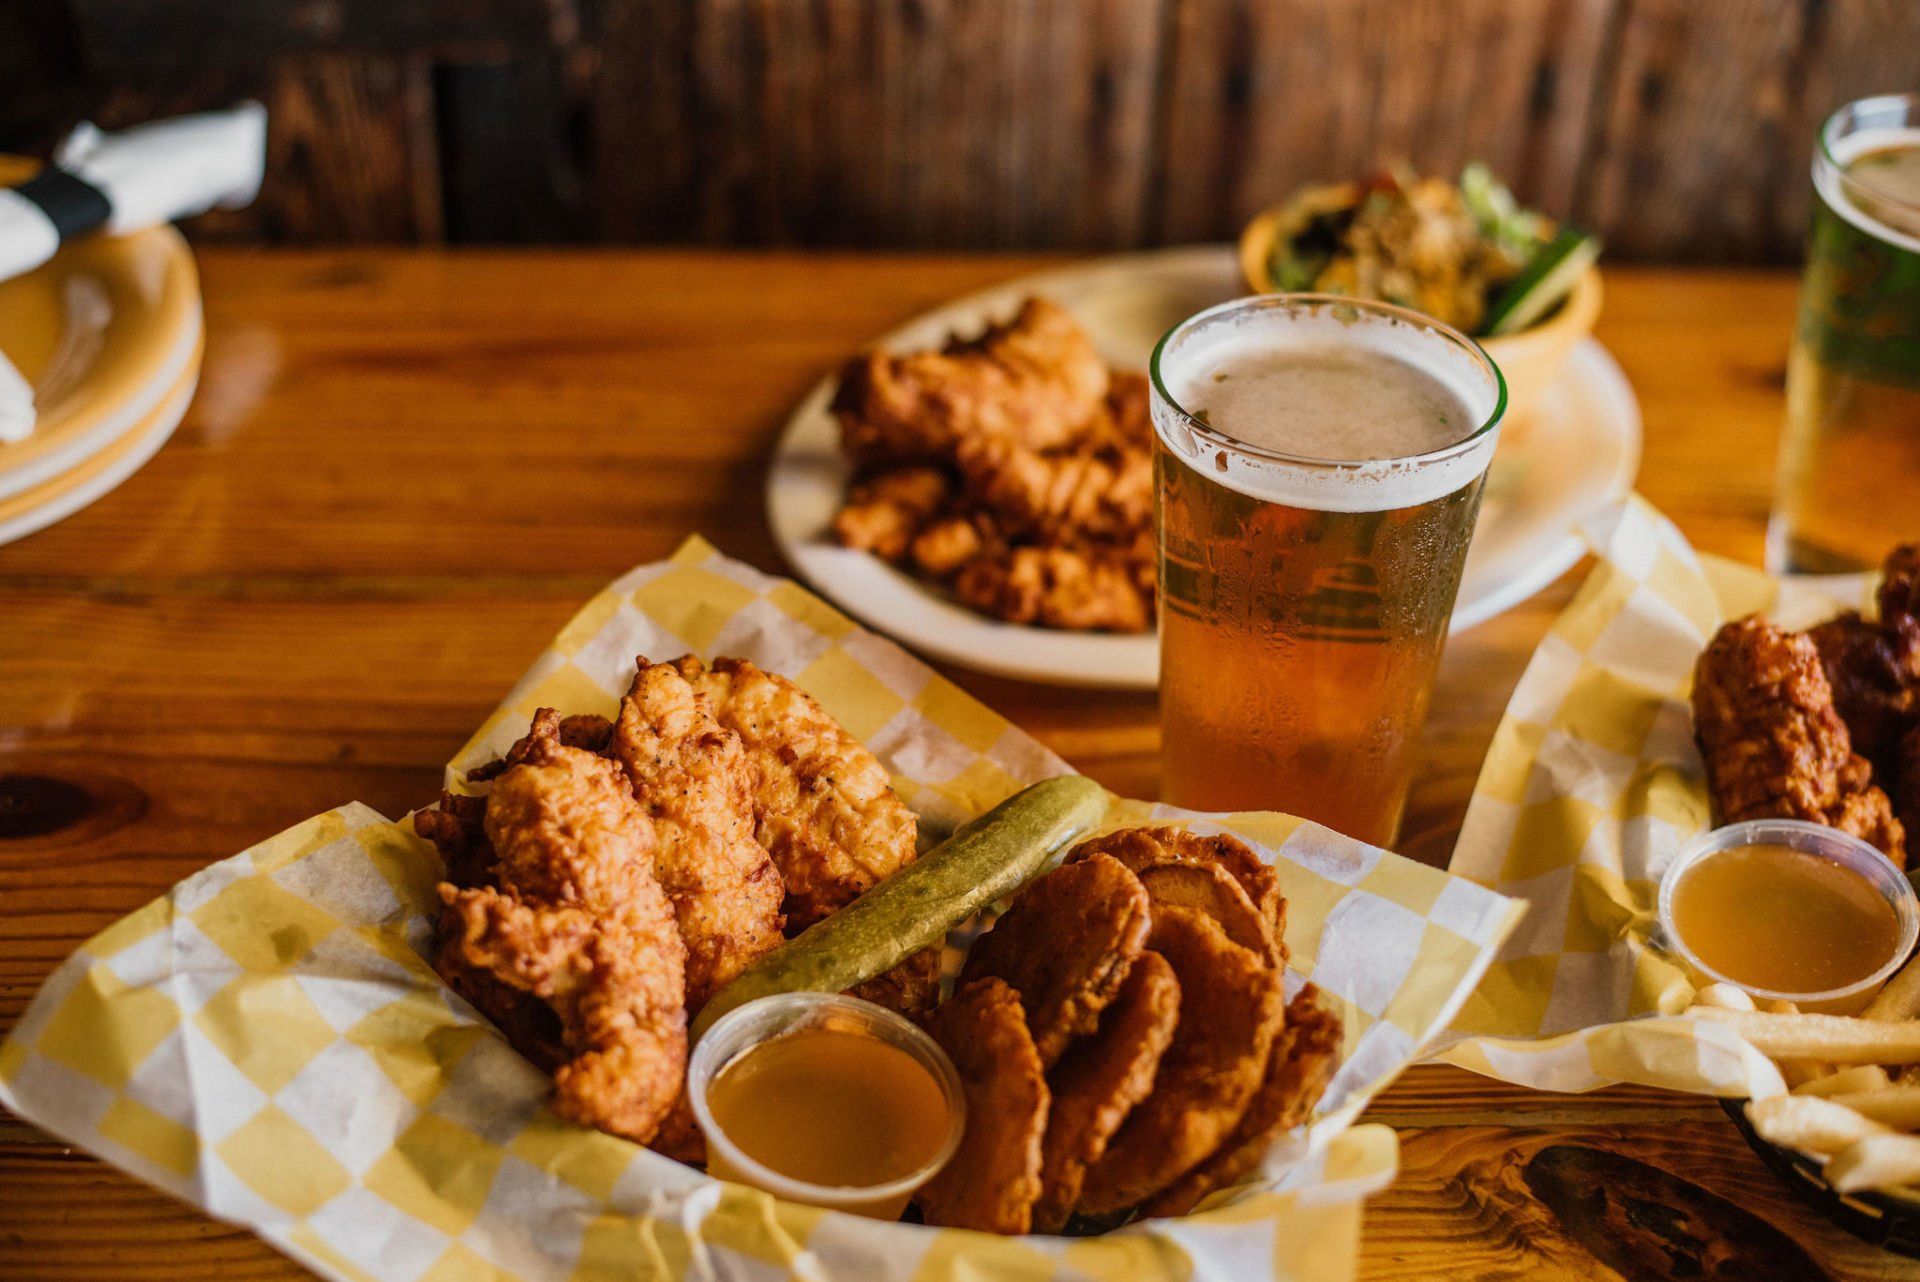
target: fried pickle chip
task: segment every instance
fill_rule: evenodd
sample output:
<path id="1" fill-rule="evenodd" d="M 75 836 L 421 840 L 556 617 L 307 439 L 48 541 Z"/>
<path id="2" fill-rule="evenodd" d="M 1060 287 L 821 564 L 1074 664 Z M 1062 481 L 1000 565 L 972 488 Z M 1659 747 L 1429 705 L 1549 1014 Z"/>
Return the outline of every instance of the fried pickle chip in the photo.
<path id="1" fill-rule="evenodd" d="M 1154 913 L 1166 907 L 1185 907 L 1199 910 L 1217 923 L 1232 941 L 1261 955 L 1271 965 L 1280 966 L 1279 942 L 1275 939 L 1270 921 L 1257 910 L 1240 884 L 1219 865 L 1179 863 L 1165 863 L 1142 868 L 1137 874 L 1148 894 Z"/>
<path id="2" fill-rule="evenodd" d="M 1099 1161 L 1089 1168 L 1077 1211 L 1097 1215 L 1136 1205 L 1168 1186 L 1212 1153 L 1239 1123 L 1263 1079 L 1272 1045 L 1285 1017 L 1280 972 L 1257 953 L 1233 943 L 1219 925 L 1197 908 L 1167 907 L 1154 910 L 1148 946 L 1168 960 L 1180 985 L 1180 1009 L 1173 1040 L 1160 1061 L 1153 1092 L 1131 1112 Z"/>
<path id="3" fill-rule="evenodd" d="M 963 983 L 990 976 L 1002 979 L 1019 994 L 1042 1064 L 1051 1068 L 1073 1038 L 1093 1032 L 1101 1012 L 1117 993 L 1130 965 L 1142 949 L 1149 925 L 1148 894 L 1132 872 L 1115 860 L 1096 856 L 1053 870 L 1029 884 L 1012 905 L 972 947 L 960 977 Z"/>
<path id="4" fill-rule="evenodd" d="M 1310 983 L 1287 1005 L 1285 1030 L 1275 1039 L 1264 1080 L 1232 1134 L 1212 1154 L 1142 1206 L 1142 1214 L 1152 1217 L 1184 1215 L 1215 1190 L 1234 1185 L 1257 1166 L 1276 1137 L 1306 1121 L 1324 1092 L 1336 1066 L 1342 1039 L 1342 1020 L 1320 1000 L 1319 991 Z"/>
<path id="5" fill-rule="evenodd" d="M 932 1013 L 928 1031 L 951 1058 L 962 1080 L 966 1103 L 966 1127 L 960 1146 L 948 1164 L 916 1196 L 927 1223 L 1016 1236 L 1029 1231 L 1033 1207 L 1041 1192 L 1042 1143 L 1049 1109 L 1049 1090 L 1016 993 L 999 979 L 989 978 L 967 984 Z"/>
<path id="6" fill-rule="evenodd" d="M 1052 1104 L 1043 1146 L 1042 1193 L 1033 1215 L 1033 1232 L 1055 1233 L 1065 1225 L 1079 1196 L 1087 1167 L 1098 1160 L 1129 1112 L 1152 1091 L 1158 1064 L 1173 1035 L 1179 1011 L 1180 987 L 1170 964 L 1150 950 L 1136 958 L 1117 997 L 1102 1015 L 1097 1032 L 1072 1044 L 1049 1076 Z"/>
<path id="7" fill-rule="evenodd" d="M 1189 864 L 1218 867 L 1238 883 L 1256 910 L 1269 924 L 1276 944 L 1278 964 L 1286 962 L 1284 939 L 1286 902 L 1280 891 L 1276 874 L 1247 844 L 1228 834 L 1198 834 L 1182 828 L 1162 826 L 1119 830 L 1085 841 L 1068 856 L 1069 863 L 1102 853 L 1116 859 L 1137 873 L 1152 867 L 1168 864 Z"/>

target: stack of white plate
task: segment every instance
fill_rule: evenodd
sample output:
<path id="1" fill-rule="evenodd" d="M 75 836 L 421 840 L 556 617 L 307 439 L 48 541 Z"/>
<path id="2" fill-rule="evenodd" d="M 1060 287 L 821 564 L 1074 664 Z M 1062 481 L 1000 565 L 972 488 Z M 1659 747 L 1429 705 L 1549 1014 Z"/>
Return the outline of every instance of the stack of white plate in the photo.
<path id="1" fill-rule="evenodd" d="M 54 260 L 24 276 L 0 283 L 0 349 L 34 387 L 37 418 L 33 433 L 17 443 L 0 443 L 0 543 L 11 542 L 78 511 L 118 486 L 155 454 L 181 420 L 198 381 L 203 344 L 201 301 L 194 261 L 182 237 L 169 226 L 122 237 L 95 236 L 66 247 Z M 0 161 L 0 180 L 16 180 L 11 162 Z"/>

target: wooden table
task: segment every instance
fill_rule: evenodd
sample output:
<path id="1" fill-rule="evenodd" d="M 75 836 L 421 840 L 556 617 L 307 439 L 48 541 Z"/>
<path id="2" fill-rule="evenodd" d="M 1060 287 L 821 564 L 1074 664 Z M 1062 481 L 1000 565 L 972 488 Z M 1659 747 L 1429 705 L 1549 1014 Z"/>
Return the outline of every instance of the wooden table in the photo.
<path id="1" fill-rule="evenodd" d="M 143 472 L 94 508 L 0 552 L 0 1031 L 11 1025 L 43 978 L 84 938 L 191 872 L 319 811 L 355 798 L 396 816 L 432 795 L 444 761 L 579 602 L 625 568 L 663 555 L 692 530 L 762 567 L 779 566 L 761 512 L 762 458 L 791 404 L 855 345 L 934 303 L 1054 260 L 1001 257 L 808 257 L 690 253 L 542 254 L 222 252 L 203 254 L 209 339 L 201 392 L 178 436 Z M 1371 1112 L 1402 1131 L 1403 1178 L 1369 1206 L 1363 1276 L 1383 1278 L 1895 1277 L 1920 1270 L 1854 1240 L 1809 1212 L 1757 1161 L 1711 1101 L 1630 1088 L 1577 1097 L 1534 1094 L 1437 1066 L 1413 1070 Z M 1770 488 L 1794 284 L 1786 274 L 1689 273 L 1612 268 L 1600 335 L 1625 366 L 1645 406 L 1643 490 L 1706 549 L 1757 561 Z M 0 1113 L 0 1277 L 44 1279 L 293 1278 L 301 1271 L 242 1231 L 217 1224 Z M 1427 764 L 1415 787 L 1404 848 L 1424 861 L 1444 863 L 1494 723 L 1532 648 L 1577 581 L 1571 574 L 1539 597 L 1452 643 L 1433 707 Z M 1158 738 L 1151 696 L 1044 689 L 955 671 L 952 676 L 1105 784 L 1136 796 L 1155 792 Z"/>

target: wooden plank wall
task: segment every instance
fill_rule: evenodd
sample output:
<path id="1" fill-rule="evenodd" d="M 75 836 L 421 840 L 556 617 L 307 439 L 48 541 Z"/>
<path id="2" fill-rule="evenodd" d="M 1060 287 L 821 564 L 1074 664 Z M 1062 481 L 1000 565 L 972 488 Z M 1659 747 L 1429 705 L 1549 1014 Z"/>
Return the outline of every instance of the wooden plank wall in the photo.
<path id="1" fill-rule="evenodd" d="M 34 150 L 85 113 L 110 126 L 257 93 L 273 108 L 272 182 L 254 209 L 207 219 L 199 234 L 297 243 L 662 241 L 829 246 L 1110 248 L 1230 236 L 1249 213 L 1304 180 L 1351 175 L 1392 157 L 1442 171 L 1484 157 L 1540 206 L 1602 231 L 1618 257 L 1699 261 L 1789 261 L 1798 255 L 1808 196 L 1806 167 L 1813 128 L 1838 103 L 1867 93 L 1920 88 L 1920 4 L 1912 0 L 278 0 L 33 0 L 0 8 L 0 146 Z"/>

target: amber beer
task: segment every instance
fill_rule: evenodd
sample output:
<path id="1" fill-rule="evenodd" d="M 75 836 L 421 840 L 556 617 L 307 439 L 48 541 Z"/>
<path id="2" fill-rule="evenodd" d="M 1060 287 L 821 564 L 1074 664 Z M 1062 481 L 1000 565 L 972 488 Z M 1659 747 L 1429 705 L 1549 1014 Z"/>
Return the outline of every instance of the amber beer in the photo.
<path id="1" fill-rule="evenodd" d="M 1506 394 L 1498 372 L 1476 345 L 1448 328 L 1397 307 L 1316 296 L 1273 295 L 1226 304 L 1185 321 L 1163 340 L 1153 358 L 1160 552 L 1163 797 L 1174 805 L 1203 810 L 1276 809 L 1298 814 L 1377 845 L 1395 840 L 1436 668 L 1458 587 Z"/>
<path id="2" fill-rule="evenodd" d="M 1812 230 L 1788 374 L 1788 412 L 1781 454 L 1779 491 L 1770 532 L 1769 560 L 1778 571 L 1837 574 L 1877 566 L 1888 547 L 1920 535 L 1920 259 L 1920 94 L 1864 99 L 1844 107 L 1826 122 L 1817 141 L 1813 169 L 1815 195 Z"/>

